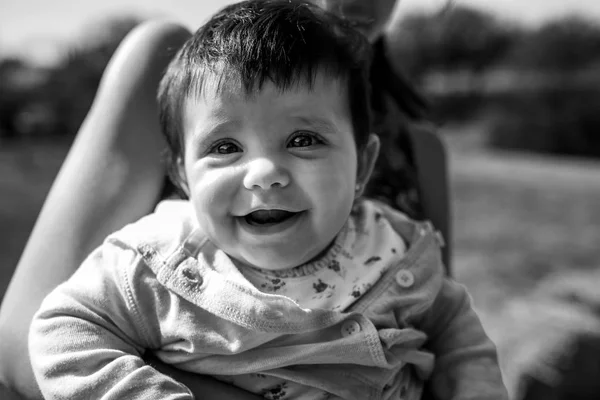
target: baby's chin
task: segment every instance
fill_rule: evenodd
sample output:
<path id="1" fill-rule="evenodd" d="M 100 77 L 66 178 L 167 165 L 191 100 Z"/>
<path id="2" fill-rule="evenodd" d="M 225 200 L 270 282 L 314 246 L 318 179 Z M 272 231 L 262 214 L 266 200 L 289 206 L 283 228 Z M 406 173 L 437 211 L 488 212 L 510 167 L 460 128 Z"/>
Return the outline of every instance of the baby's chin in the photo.
<path id="1" fill-rule="evenodd" d="M 324 251 L 320 250 L 315 252 L 317 254 L 307 254 L 290 256 L 289 254 L 281 254 L 276 251 L 271 252 L 265 251 L 260 252 L 260 254 L 247 254 L 243 257 L 235 257 L 236 265 L 274 272 L 289 270 L 306 264 L 318 258 Z"/>
<path id="2" fill-rule="evenodd" d="M 248 262 L 246 264 L 251 267 L 271 271 L 284 271 L 299 267 L 318 260 L 325 256 L 335 242 L 337 235 L 324 244 L 307 249 L 303 252 L 293 252 L 277 251 L 281 248 L 263 249 L 259 252 L 249 252 L 245 258 Z"/>

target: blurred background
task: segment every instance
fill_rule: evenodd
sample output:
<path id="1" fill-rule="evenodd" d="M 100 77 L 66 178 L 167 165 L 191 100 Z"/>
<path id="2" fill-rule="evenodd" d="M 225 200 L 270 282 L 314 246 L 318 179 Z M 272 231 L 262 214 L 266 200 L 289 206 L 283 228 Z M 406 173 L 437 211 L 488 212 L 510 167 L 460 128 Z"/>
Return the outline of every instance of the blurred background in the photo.
<path id="1" fill-rule="evenodd" d="M 400 0 L 389 32 L 394 37 L 393 62 L 425 93 L 431 104 L 431 116 L 449 148 L 454 217 L 454 276 L 470 290 L 487 329 L 498 344 L 505 377 L 513 393 L 522 392 L 524 366 L 544 353 L 549 358 L 544 343 L 554 343 L 551 347 L 577 346 L 571 353 L 595 351 L 597 361 L 568 360 L 561 364 L 567 372 L 574 362 L 584 366 L 573 380 L 573 387 L 585 387 L 587 372 L 600 376 L 600 348 L 596 342 L 573 344 L 556 333 L 566 330 L 595 334 L 600 331 L 600 136 L 600 2 L 596 0 L 462 0 Z M 85 1 L 0 0 L 0 299 L 5 290 L 48 189 L 92 101 L 103 70 L 121 39 L 137 24 L 149 18 L 168 17 L 195 29 L 213 12 L 231 1 L 173 1 L 121 0 Z M 557 397 L 557 391 L 530 397 L 552 386 L 553 374 L 538 367 L 540 386 L 529 390 L 529 398 L 581 398 L 585 397 Z"/>

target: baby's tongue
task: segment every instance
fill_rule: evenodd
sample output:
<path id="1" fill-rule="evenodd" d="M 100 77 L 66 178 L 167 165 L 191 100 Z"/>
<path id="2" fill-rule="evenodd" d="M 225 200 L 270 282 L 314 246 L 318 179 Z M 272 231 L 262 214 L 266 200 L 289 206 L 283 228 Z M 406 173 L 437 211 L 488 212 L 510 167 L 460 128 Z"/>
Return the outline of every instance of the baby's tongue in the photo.
<path id="1" fill-rule="evenodd" d="M 283 221 L 292 215 L 290 212 L 282 210 L 260 210 L 253 212 L 249 215 L 254 222 L 259 223 L 271 223 Z"/>

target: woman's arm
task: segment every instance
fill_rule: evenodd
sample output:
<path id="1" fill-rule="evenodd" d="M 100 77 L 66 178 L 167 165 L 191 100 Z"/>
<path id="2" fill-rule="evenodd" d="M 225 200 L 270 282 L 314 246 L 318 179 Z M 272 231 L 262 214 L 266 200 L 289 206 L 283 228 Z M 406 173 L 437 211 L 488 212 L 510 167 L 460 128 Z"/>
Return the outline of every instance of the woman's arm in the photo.
<path id="1" fill-rule="evenodd" d="M 207 376 L 199 375 L 177 369 L 167 364 L 161 362 L 152 356 L 146 356 L 145 361 L 160 372 L 174 378 L 181 383 L 187 386 L 198 399 L 225 399 L 248 400 L 258 400 L 264 398 L 239 389 L 231 385 Z"/>
<path id="2" fill-rule="evenodd" d="M 135 29 L 124 41 L 108 66 L 92 107 L 50 191 L 11 281 L 0 309 L 0 383 L 26 398 L 41 398 L 27 355 L 27 335 L 32 317 L 47 294 L 73 273 L 87 255 L 110 233 L 150 212 L 155 205 L 163 185 L 164 173 L 160 160 L 165 143 L 160 132 L 156 100 L 156 90 L 163 71 L 175 52 L 191 34 L 187 29 L 178 24 L 162 22 L 149 22 Z M 206 377 L 200 377 L 174 370 L 172 376 L 185 381 L 197 395 L 202 393 L 204 399 L 209 394 L 222 398 L 234 389 Z M 237 399 L 248 393 L 236 391 Z M 170 371 L 168 367 L 157 364 L 157 369 L 165 368 Z M 194 390 L 189 383 L 199 385 Z"/>
<path id="3" fill-rule="evenodd" d="M 109 233 L 149 212 L 156 202 L 165 176 L 159 159 L 164 143 L 159 129 L 155 93 L 162 71 L 171 57 L 171 49 L 177 49 L 190 34 L 178 24 L 150 23 L 136 29 L 125 40 L 107 68 L 93 105 L 51 189 L 29 239 L 4 298 L 0 312 L 0 379 L 8 386 L 22 394 L 33 397 L 39 396 L 27 357 L 27 334 L 32 316 L 45 296 L 59 283 L 67 279 L 90 251 Z"/>

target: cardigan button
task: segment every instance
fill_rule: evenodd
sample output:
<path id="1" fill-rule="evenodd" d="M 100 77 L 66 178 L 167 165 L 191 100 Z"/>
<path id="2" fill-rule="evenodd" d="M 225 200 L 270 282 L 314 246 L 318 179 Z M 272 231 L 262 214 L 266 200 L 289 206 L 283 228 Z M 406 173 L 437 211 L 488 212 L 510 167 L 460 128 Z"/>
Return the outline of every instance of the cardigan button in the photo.
<path id="1" fill-rule="evenodd" d="M 414 282 L 414 276 L 412 272 L 408 270 L 400 270 L 396 275 L 396 281 L 401 287 L 405 288 L 409 288 L 413 286 Z"/>
<path id="2" fill-rule="evenodd" d="M 342 337 L 348 337 L 354 335 L 358 333 L 362 330 L 361 326 L 357 321 L 353 320 L 347 320 L 342 324 L 341 331 Z"/>
<path id="3" fill-rule="evenodd" d="M 187 280 L 195 284 L 202 284 L 203 280 L 199 273 L 194 269 L 186 266 L 179 271 L 181 271 L 181 275 Z"/>

